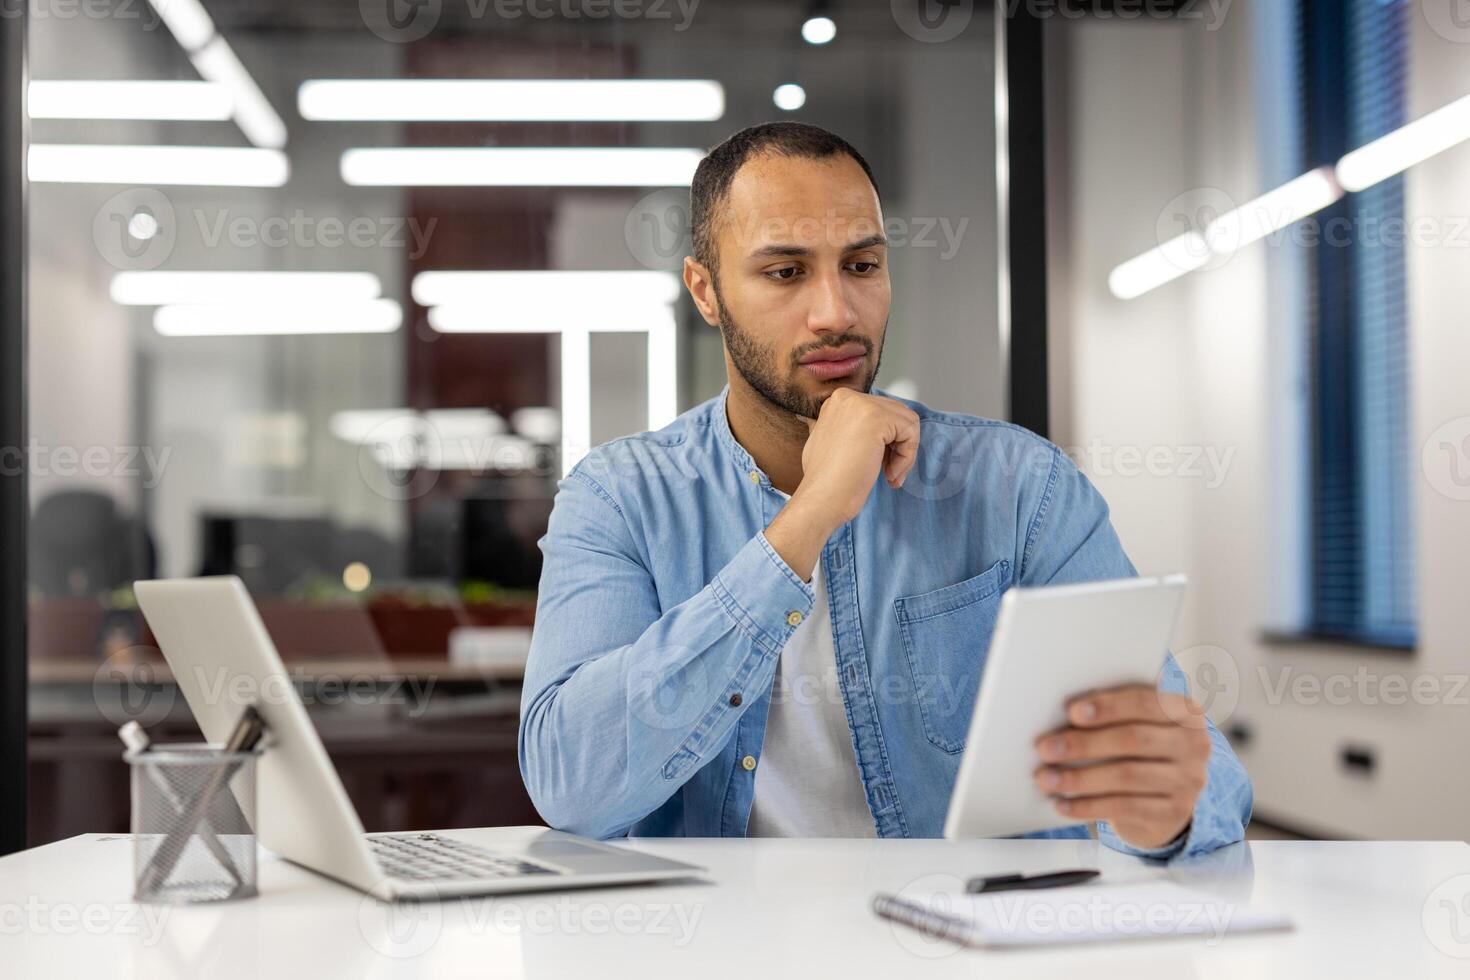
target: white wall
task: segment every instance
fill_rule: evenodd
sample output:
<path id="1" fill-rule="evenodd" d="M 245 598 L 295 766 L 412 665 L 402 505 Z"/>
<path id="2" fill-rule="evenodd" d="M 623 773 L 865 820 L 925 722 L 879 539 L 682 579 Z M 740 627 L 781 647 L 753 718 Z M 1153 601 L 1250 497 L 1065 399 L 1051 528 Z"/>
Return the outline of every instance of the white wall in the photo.
<path id="1" fill-rule="evenodd" d="M 1460 760 L 1470 743 L 1470 691 L 1456 688 L 1470 672 L 1470 604 L 1465 601 L 1470 505 L 1442 494 L 1420 473 L 1418 449 L 1441 422 L 1470 415 L 1467 249 L 1409 247 L 1413 422 L 1412 458 L 1420 598 L 1420 647 L 1413 655 L 1396 656 L 1340 646 L 1269 643 L 1261 635 L 1280 616 L 1274 598 L 1291 575 L 1283 575 L 1281 464 L 1299 459 L 1288 399 L 1298 382 L 1271 290 L 1280 282 L 1267 273 L 1294 260 L 1282 245 L 1257 243 L 1214 270 L 1193 274 L 1133 301 L 1117 301 L 1105 288 L 1111 266 L 1158 243 L 1156 220 L 1173 196 L 1194 188 L 1202 201 L 1225 194 L 1239 203 L 1262 191 L 1261 159 L 1278 149 L 1259 140 L 1252 21 L 1266 10 L 1259 1 L 1237 0 L 1216 31 L 1191 22 L 1058 23 L 1056 118 L 1070 122 L 1051 178 L 1065 213 L 1056 218 L 1060 274 L 1055 346 L 1062 354 L 1057 441 L 1095 453 L 1082 457 L 1109 502 L 1124 542 L 1142 572 L 1186 571 L 1195 584 L 1175 644 L 1198 682 L 1207 662 L 1227 684 L 1212 706 L 1217 723 L 1246 723 L 1254 738 L 1237 748 L 1256 782 L 1257 814 L 1324 835 L 1464 839 L 1470 826 L 1470 786 L 1460 776 Z M 1413 6 L 1411 116 L 1470 92 L 1470 48 L 1432 32 Z M 1410 173 L 1407 215 L 1470 215 L 1470 146 L 1462 146 Z M 1125 475 L 1116 454 L 1123 447 L 1162 447 L 1160 475 Z M 1347 772 L 1338 757 L 1347 744 L 1373 749 L 1378 767 L 1369 778 Z M 1218 486 L 1187 468 L 1196 449 L 1230 461 Z M 1397 679 L 1436 687 L 1432 704 L 1391 704 Z M 1342 698 L 1295 688 L 1302 677 L 1332 684 Z"/>

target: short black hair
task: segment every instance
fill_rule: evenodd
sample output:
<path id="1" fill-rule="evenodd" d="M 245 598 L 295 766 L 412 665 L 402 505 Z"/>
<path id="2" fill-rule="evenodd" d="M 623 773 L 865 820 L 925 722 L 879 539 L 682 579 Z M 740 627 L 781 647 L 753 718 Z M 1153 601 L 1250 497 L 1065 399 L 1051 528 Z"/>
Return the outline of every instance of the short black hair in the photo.
<path id="1" fill-rule="evenodd" d="M 710 150 L 697 166 L 690 188 L 690 228 L 694 258 L 714 275 L 716 267 L 712 228 L 717 212 L 724 203 L 735 175 L 752 156 L 768 152 L 799 158 L 820 159 L 842 154 L 859 163 L 877 194 L 878 188 L 872 169 L 864 158 L 853 146 L 836 134 L 811 124 L 789 121 L 777 121 L 758 124 L 738 131 Z"/>

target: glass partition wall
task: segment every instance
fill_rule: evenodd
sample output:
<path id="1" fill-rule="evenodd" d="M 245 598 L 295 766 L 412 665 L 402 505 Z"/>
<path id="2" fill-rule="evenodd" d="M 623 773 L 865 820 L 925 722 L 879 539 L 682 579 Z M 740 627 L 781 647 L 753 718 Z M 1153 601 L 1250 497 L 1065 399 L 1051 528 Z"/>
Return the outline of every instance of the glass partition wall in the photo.
<path id="1" fill-rule="evenodd" d="M 952 410 L 1004 415 L 1002 336 L 998 326 L 993 27 L 988 13 L 939 25 L 890 0 L 805 5 L 769 0 L 562 2 L 172 0 L 76 7 L 76 16 L 30 17 L 29 445 L 29 676 L 30 842 L 126 826 L 127 791 L 116 726 L 135 717 L 162 740 L 197 734 L 131 596 L 135 578 L 231 573 L 246 581 L 369 830 L 538 822 L 520 783 L 515 751 L 518 678 L 529 642 L 543 533 L 558 479 L 589 446 L 663 423 L 721 390 L 725 374 L 718 332 L 697 316 L 677 278 L 687 242 L 688 183 L 700 154 L 738 128 L 772 118 L 802 119 L 836 130 L 866 154 L 882 186 L 895 296 L 879 386 Z"/>

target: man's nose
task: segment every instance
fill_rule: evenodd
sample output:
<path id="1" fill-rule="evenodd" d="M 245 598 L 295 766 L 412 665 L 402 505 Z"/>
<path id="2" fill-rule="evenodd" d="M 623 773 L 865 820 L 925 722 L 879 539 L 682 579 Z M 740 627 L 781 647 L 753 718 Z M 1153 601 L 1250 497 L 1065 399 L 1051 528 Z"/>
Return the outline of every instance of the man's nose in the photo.
<path id="1" fill-rule="evenodd" d="M 838 333 L 852 329 L 856 324 L 855 312 L 847 299 L 840 273 L 834 271 L 814 278 L 812 285 L 811 305 L 808 316 L 808 328 L 815 333 Z"/>

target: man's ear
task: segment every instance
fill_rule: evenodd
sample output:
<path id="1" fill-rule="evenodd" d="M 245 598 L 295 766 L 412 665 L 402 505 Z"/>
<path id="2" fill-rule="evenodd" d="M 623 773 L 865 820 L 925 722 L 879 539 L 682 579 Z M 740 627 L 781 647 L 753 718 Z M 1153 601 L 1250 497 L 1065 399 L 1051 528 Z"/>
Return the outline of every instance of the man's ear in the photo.
<path id="1" fill-rule="evenodd" d="M 707 269 L 691 256 L 686 256 L 683 263 L 682 278 L 699 312 L 709 325 L 718 327 L 720 320 L 719 308 L 713 278 Z"/>

